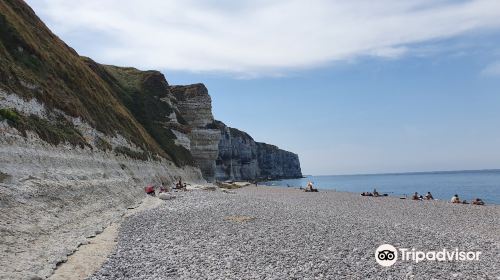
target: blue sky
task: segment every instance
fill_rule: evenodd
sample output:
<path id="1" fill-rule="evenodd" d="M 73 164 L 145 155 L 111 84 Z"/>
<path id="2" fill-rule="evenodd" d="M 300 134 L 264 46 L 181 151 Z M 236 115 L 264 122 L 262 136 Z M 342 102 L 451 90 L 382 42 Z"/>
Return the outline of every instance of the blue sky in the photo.
<path id="1" fill-rule="evenodd" d="M 368 1 L 242 1 L 236 4 L 231 1 L 168 1 L 148 0 L 139 6 L 136 1 L 97 1 L 29 0 L 33 8 L 52 30 L 82 55 L 90 56 L 100 62 L 163 71 L 171 84 L 205 83 L 212 97 L 215 117 L 234 127 L 247 131 L 258 141 L 272 143 L 299 154 L 305 174 L 338 174 L 500 168 L 500 3 L 496 1 L 440 1 L 416 0 L 404 1 L 382 0 L 377 6 Z"/>

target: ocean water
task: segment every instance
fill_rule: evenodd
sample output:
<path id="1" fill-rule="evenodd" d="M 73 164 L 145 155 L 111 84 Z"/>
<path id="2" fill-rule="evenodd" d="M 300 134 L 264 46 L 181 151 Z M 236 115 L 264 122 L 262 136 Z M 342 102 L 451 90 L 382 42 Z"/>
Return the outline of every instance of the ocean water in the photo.
<path id="1" fill-rule="evenodd" d="M 263 184 L 273 186 L 278 186 L 305 187 L 308 181 L 312 181 L 317 188 L 358 193 L 366 191 L 372 192 L 375 187 L 379 193 L 387 193 L 391 196 L 401 196 L 406 195 L 410 196 L 415 192 L 424 195 L 430 191 L 435 199 L 450 200 L 454 194 L 458 194 L 461 200 L 465 199 L 469 201 L 477 197 L 482 199 L 488 204 L 500 204 L 500 170 L 485 170 L 481 171 L 458 171 L 436 172 L 409 173 L 387 174 L 359 175 L 309 176 L 305 178 L 275 181 L 270 181 Z"/>

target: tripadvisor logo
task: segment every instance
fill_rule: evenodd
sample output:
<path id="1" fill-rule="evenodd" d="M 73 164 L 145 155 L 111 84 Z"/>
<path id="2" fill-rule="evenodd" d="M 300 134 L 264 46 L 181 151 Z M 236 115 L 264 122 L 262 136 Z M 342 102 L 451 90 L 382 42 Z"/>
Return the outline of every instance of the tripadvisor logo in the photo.
<path id="1" fill-rule="evenodd" d="M 394 265 L 398 258 L 398 253 L 396 249 L 396 248 L 391 245 L 387 244 L 385 244 L 378 247 L 375 253 L 376 262 L 385 267 L 389 267 L 393 265 Z"/>
<path id="2" fill-rule="evenodd" d="M 457 247 L 453 250 L 444 249 L 437 251 L 417 251 L 414 247 L 413 249 L 403 248 L 396 249 L 393 245 L 385 244 L 378 247 L 375 252 L 375 258 L 377 263 L 385 267 L 389 267 L 393 265 L 398 261 L 411 261 L 417 263 L 424 261 L 479 261 L 482 252 L 478 251 L 460 251 Z"/>

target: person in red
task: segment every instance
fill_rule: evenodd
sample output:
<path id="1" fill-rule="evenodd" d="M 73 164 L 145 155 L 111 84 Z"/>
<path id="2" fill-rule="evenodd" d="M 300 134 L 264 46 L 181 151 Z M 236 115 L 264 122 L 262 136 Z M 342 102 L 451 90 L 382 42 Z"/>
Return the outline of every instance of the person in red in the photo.
<path id="1" fill-rule="evenodd" d="M 152 185 L 148 185 L 145 189 L 146 194 L 153 196 L 155 196 L 155 191 L 153 186 Z"/>

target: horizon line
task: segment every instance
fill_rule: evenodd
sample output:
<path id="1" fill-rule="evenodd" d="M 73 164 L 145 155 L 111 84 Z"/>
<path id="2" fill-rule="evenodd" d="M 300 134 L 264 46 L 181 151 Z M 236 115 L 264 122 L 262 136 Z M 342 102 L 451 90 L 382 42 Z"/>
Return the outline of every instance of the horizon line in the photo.
<path id="1" fill-rule="evenodd" d="M 426 171 L 419 171 L 397 172 L 392 172 L 370 173 L 361 173 L 339 174 L 330 174 L 312 175 L 310 174 L 306 175 L 302 175 L 305 177 L 314 176 L 312 177 L 333 176 L 362 176 L 385 175 L 400 175 L 423 174 L 434 174 L 457 173 L 462 173 L 485 172 L 500 172 L 500 168 L 490 168 L 486 169 L 476 169 L 454 170 L 448 170 Z"/>

